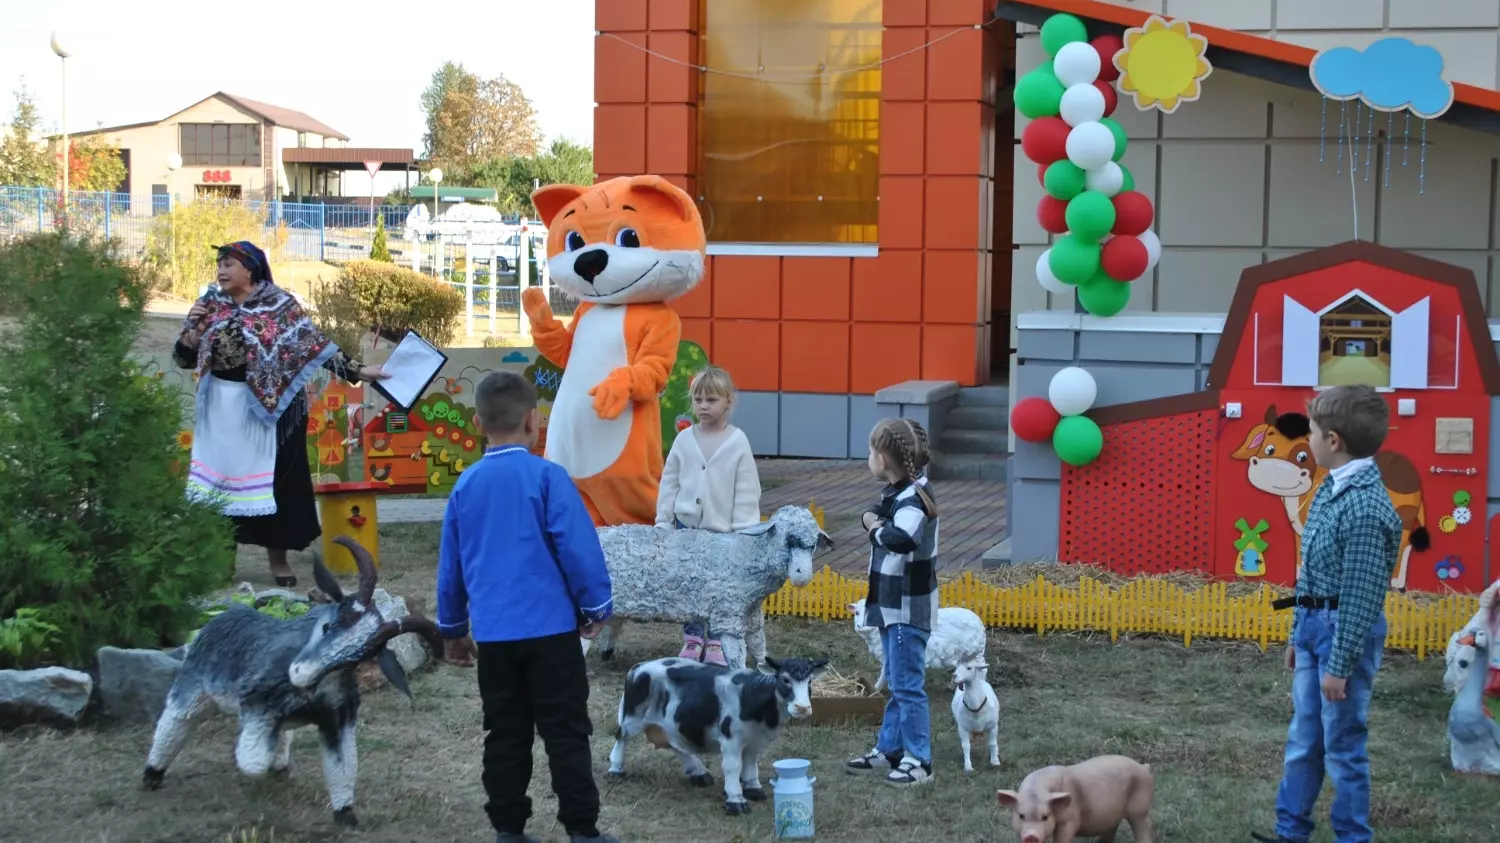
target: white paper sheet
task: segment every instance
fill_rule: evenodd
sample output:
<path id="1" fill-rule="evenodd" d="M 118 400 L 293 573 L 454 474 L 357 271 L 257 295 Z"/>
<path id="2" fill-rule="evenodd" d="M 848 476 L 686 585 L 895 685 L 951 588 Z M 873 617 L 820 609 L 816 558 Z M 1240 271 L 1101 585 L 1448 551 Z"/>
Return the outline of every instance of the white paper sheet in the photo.
<path id="1" fill-rule="evenodd" d="M 379 385 L 389 398 L 403 410 L 409 410 L 421 397 L 422 392 L 446 362 L 444 355 L 414 331 L 409 331 L 381 366 L 390 377 L 379 381 Z"/>

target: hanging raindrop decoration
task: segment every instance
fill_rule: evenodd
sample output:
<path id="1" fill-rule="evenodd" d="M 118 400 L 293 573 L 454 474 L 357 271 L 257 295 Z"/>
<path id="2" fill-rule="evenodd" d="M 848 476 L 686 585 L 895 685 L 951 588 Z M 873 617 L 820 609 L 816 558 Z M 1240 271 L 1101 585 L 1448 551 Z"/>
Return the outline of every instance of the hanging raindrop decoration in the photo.
<path id="1" fill-rule="evenodd" d="M 1325 163 L 1327 117 L 1328 105 L 1328 98 L 1322 97 L 1322 103 L 1320 129 L 1320 151 L 1319 163 Z"/>
<path id="2" fill-rule="evenodd" d="M 1343 169 L 1344 147 L 1344 140 L 1348 107 L 1348 102 L 1340 102 L 1340 117 L 1336 166 L 1336 175 L 1341 175 Z"/>
<path id="3" fill-rule="evenodd" d="M 1349 47 L 1335 47 L 1318 52 L 1310 66 L 1312 84 L 1326 99 L 1332 99 L 1341 101 L 1340 146 L 1335 174 L 1341 174 L 1345 130 L 1349 115 L 1348 101 L 1355 100 L 1352 123 L 1347 125 L 1350 147 L 1349 162 L 1352 173 L 1359 169 L 1358 148 L 1363 130 L 1365 178 L 1368 182 L 1374 149 L 1375 111 L 1387 112 L 1385 135 L 1385 184 L 1389 186 L 1390 150 L 1396 111 L 1404 112 L 1403 167 L 1408 166 L 1412 114 L 1420 118 L 1418 192 L 1425 195 L 1425 173 L 1427 122 L 1444 114 L 1454 101 L 1454 86 L 1443 78 L 1444 63 L 1441 54 L 1433 47 L 1416 44 L 1406 38 L 1392 37 L 1378 40 L 1362 51 Z M 1324 159 L 1320 138 L 1320 163 Z"/>

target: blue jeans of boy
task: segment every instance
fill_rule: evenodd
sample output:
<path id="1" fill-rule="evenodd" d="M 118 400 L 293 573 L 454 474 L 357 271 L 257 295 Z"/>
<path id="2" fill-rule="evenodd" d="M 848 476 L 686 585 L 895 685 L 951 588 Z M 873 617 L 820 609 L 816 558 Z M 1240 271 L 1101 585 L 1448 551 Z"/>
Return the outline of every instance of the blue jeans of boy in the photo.
<path id="1" fill-rule="evenodd" d="M 1332 779 L 1334 791 L 1331 807 L 1331 825 L 1336 843 L 1368 843 L 1374 838 L 1370 823 L 1370 774 L 1367 751 L 1368 717 L 1374 677 L 1380 666 L 1388 626 L 1383 613 L 1369 631 L 1346 687 L 1346 699 L 1332 703 L 1322 696 L 1321 681 L 1329 660 L 1338 622 L 1338 611 L 1300 609 L 1295 638 L 1295 671 L 1292 686 L 1294 712 L 1287 739 L 1283 777 L 1277 797 L 1277 836 L 1299 843 L 1310 839 L 1315 825 L 1312 814 L 1326 775 Z"/>
<path id="2" fill-rule="evenodd" d="M 931 747 L 929 702 L 925 690 L 925 656 L 929 633 L 910 625 L 896 624 L 882 628 L 881 635 L 890 697 L 886 707 L 876 745 L 877 750 L 891 756 L 909 756 L 925 764 L 930 764 L 932 759 Z"/>

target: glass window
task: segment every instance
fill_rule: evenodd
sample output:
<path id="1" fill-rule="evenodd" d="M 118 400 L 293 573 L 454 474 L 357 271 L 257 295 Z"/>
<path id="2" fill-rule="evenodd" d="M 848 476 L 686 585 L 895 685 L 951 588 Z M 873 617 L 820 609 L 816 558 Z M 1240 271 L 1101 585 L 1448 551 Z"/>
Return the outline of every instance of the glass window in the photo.
<path id="1" fill-rule="evenodd" d="M 702 74 L 699 116 L 699 180 L 704 220 L 710 242 L 872 244 L 877 242 L 882 25 L 881 3 L 876 0 L 757 0 L 753 2 L 703 3 L 703 64 L 722 72 Z"/>
<path id="2" fill-rule="evenodd" d="M 180 151 L 185 165 L 224 167 L 235 166 L 261 166 L 261 130 L 258 124 L 180 124 Z"/>

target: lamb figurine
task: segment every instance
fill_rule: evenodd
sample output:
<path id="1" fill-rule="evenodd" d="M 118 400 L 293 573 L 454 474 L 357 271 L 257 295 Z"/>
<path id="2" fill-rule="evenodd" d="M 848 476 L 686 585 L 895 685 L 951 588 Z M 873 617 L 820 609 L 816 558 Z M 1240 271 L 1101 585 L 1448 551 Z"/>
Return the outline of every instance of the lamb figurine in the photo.
<path id="1" fill-rule="evenodd" d="M 967 661 L 983 662 L 985 654 L 986 642 L 984 625 L 980 618 L 970 610 L 959 607 L 947 607 L 939 609 L 934 627 L 929 637 L 926 652 L 926 668 L 952 669 Z M 877 694 L 887 688 L 888 680 L 879 628 L 864 625 L 866 601 L 862 599 L 845 607 L 854 614 L 854 631 L 864 639 L 872 655 L 882 666 L 874 689 Z"/>
<path id="2" fill-rule="evenodd" d="M 345 596 L 338 583 L 318 559 L 313 566 L 316 585 L 336 602 L 318 606 L 299 618 L 283 621 L 241 605 L 229 608 L 202 627 L 169 691 L 155 731 L 144 774 L 146 789 L 160 788 L 166 771 L 194 729 L 215 705 L 225 713 L 237 712 L 241 726 L 234 756 L 241 771 L 252 776 L 289 770 L 293 730 L 315 725 L 322 743 L 324 775 L 337 824 L 351 826 L 358 824 L 353 808 L 357 761 L 355 728 L 360 700 L 355 670 L 360 663 L 374 658 L 394 687 L 410 696 L 405 674 L 386 643 L 402 633 L 418 633 L 439 659 L 444 651 L 437 628 L 429 619 L 411 616 L 386 622 L 372 602 L 378 576 L 371 555 L 351 538 L 342 535 L 334 540 L 350 551 L 360 574 L 357 594 Z"/>
<path id="3" fill-rule="evenodd" d="M 599 528 L 598 532 L 613 586 L 614 618 L 601 634 L 601 659 L 610 659 L 624 619 L 685 622 L 703 616 L 722 643 L 729 668 L 745 668 L 748 640 L 756 663 L 765 657 L 762 602 L 789 581 L 802 588 L 812 579 L 814 552 L 834 545 L 806 507 L 783 506 L 765 522 L 732 534 L 693 529 L 664 530 L 650 525 L 625 525 Z"/>
<path id="4" fill-rule="evenodd" d="M 986 679 L 987 665 L 981 662 L 963 662 L 954 669 L 953 685 L 956 690 L 950 707 L 958 730 L 964 757 L 965 775 L 975 773 L 971 758 L 971 742 L 973 738 L 984 737 L 989 751 L 989 763 L 991 767 L 999 767 L 998 740 L 999 712 L 997 695 Z"/>

